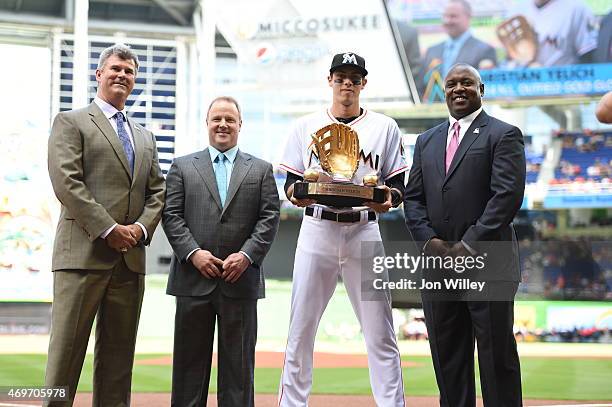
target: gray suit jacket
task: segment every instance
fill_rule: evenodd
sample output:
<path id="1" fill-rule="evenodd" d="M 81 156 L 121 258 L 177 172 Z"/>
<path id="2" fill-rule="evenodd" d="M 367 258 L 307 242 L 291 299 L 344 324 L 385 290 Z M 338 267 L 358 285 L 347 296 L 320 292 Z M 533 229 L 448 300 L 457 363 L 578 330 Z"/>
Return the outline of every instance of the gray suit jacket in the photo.
<path id="1" fill-rule="evenodd" d="M 85 108 L 59 113 L 54 120 L 48 144 L 48 170 L 55 194 L 62 204 L 53 251 L 52 270 L 79 269 L 110 270 L 123 256 L 128 267 L 134 272 L 145 273 L 145 251 L 142 245 L 135 247 L 123 255 L 112 249 L 99 236 L 114 224 L 131 224 L 138 221 L 146 227 L 149 241 L 161 217 L 165 189 L 164 180 L 159 166 L 154 135 L 128 118 L 134 141 L 135 158 L 134 173 L 130 174 L 127 159 L 119 137 L 95 102 Z"/>
<path id="2" fill-rule="evenodd" d="M 488 59 L 492 61 L 493 65 L 497 65 L 497 58 L 495 50 L 492 46 L 471 36 L 466 41 L 458 54 L 454 63 L 466 63 L 478 69 L 481 62 Z M 430 65 L 434 59 L 443 60 L 444 42 L 441 42 L 427 49 L 425 56 L 423 70 L 425 72 L 431 69 Z"/>
<path id="3" fill-rule="evenodd" d="M 238 150 L 233 168 L 224 208 L 221 203 L 209 151 L 205 150 L 175 159 L 167 176 L 167 186 L 166 205 L 163 212 L 162 224 L 174 252 L 167 289 L 168 294 L 178 296 L 202 296 L 210 294 L 218 285 L 226 296 L 237 298 L 263 298 L 265 293 L 262 265 L 278 229 L 280 204 L 271 164 Z M 187 255 L 196 248 L 208 250 L 215 256 L 223 260 L 232 253 L 244 250 L 254 262 L 235 283 L 231 284 L 219 279 L 206 279 L 187 259 Z"/>

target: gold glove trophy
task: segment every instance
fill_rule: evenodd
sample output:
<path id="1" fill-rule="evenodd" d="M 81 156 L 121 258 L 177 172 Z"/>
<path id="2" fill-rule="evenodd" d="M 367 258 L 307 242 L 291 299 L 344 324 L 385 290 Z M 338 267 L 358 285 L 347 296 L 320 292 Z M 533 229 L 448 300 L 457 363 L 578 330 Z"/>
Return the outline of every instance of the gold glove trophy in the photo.
<path id="1" fill-rule="evenodd" d="M 525 17 L 521 15 L 517 15 L 499 24 L 496 31 L 500 41 L 506 49 L 509 58 L 516 62 L 521 66 L 528 66 L 536 59 L 538 51 L 538 46 L 537 35 L 534 30 Z"/>
<path id="2" fill-rule="evenodd" d="M 293 196 L 299 199 L 314 199 L 318 203 L 329 206 L 342 207 L 362 206 L 364 201 L 373 201 L 379 203 L 386 201 L 385 191 L 376 187 L 378 180 L 377 175 L 368 175 L 363 178 L 363 185 L 355 185 L 351 181 L 359 165 L 359 155 L 360 151 L 358 135 L 350 126 L 340 123 L 333 123 L 320 129 L 312 136 L 313 142 L 323 173 L 312 167 L 304 171 L 304 181 L 295 182 Z M 332 181 L 322 181 L 326 178 Z"/>

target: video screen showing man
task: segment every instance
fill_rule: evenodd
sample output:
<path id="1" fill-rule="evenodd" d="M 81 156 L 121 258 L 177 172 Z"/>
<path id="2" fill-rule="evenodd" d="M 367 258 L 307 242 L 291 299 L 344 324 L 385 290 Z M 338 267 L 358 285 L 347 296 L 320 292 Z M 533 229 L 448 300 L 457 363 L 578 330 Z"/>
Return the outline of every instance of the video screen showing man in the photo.
<path id="1" fill-rule="evenodd" d="M 431 69 L 432 65 L 441 64 L 441 69 L 440 73 L 444 77 L 455 63 L 466 63 L 481 69 L 485 69 L 492 68 L 497 65 L 497 60 L 495 49 L 490 45 L 474 37 L 470 28 L 470 24 L 472 13 L 471 5 L 466 0 L 452 0 L 447 3 L 442 16 L 442 22 L 444 30 L 448 35 L 448 39 L 433 46 L 427 49 L 424 60 L 425 69 Z"/>
<path id="2" fill-rule="evenodd" d="M 422 81 L 424 89 L 423 100 L 431 102 L 433 86 L 437 79 L 445 77 L 452 66 L 457 63 L 465 63 L 480 69 L 488 69 L 497 66 L 497 58 L 495 49 L 490 45 L 474 37 L 470 27 L 472 8 L 466 0 L 450 0 L 446 5 L 442 17 L 443 27 L 448 36 L 446 40 L 434 45 L 427 49 L 423 62 L 423 69 L 424 73 Z"/>

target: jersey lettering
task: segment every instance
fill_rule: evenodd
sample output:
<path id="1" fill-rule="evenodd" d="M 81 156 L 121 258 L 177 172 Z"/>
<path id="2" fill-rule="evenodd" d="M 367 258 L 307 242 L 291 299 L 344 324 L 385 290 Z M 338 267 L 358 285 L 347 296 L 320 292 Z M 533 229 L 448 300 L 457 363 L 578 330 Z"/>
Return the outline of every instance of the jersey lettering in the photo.
<path id="1" fill-rule="evenodd" d="M 372 153 L 368 153 L 367 157 L 362 149 L 360 152 L 360 158 L 364 164 L 365 165 L 369 165 L 371 169 L 378 170 L 380 156 L 377 154 L 375 154 L 375 160 L 373 161 L 372 157 Z"/>

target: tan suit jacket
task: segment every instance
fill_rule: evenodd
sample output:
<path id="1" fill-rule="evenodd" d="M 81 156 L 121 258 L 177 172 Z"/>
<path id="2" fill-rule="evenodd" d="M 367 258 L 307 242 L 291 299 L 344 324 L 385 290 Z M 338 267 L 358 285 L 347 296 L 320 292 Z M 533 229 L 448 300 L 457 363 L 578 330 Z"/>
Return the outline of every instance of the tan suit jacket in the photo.
<path id="1" fill-rule="evenodd" d="M 122 255 L 109 247 L 100 235 L 115 223 L 126 225 L 138 222 L 145 226 L 149 241 L 159 221 L 164 202 L 165 184 L 158 162 L 154 135 L 138 124 L 128 118 L 133 137 L 135 150 L 134 173 L 130 174 L 128 163 L 120 139 L 101 110 L 94 102 L 85 108 L 59 113 L 55 118 L 49 140 L 48 161 L 50 178 L 56 195 L 62 205 L 54 243 L 52 271 L 70 269 L 93 270 L 112 269 L 120 260 Z M 131 271 L 145 273 L 145 254 L 144 245 L 147 241 L 123 254 L 125 261 Z"/>

